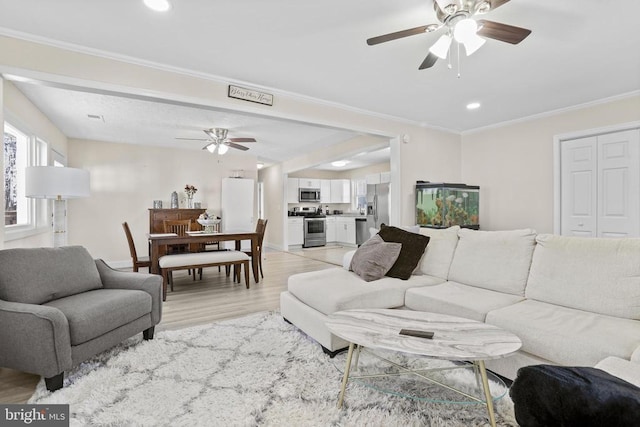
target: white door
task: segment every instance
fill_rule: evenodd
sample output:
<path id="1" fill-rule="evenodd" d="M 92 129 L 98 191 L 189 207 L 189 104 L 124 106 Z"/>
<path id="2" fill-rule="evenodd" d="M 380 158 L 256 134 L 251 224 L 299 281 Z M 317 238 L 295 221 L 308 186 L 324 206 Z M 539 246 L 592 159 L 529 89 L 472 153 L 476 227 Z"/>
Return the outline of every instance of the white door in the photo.
<path id="1" fill-rule="evenodd" d="M 598 137 L 598 210 L 597 228 L 599 237 L 625 237 L 640 236 L 640 131 L 635 130 L 603 135 Z"/>
<path id="2" fill-rule="evenodd" d="M 597 205 L 596 201 L 597 181 L 596 167 L 597 143 L 596 136 L 562 142 L 561 154 L 562 164 L 561 181 L 562 185 L 561 190 L 562 200 L 561 204 L 562 218 L 561 229 L 563 235 L 588 236 L 596 236 L 596 213 Z"/>
<path id="3" fill-rule="evenodd" d="M 561 151 L 561 234 L 568 235 L 603 237 L 640 237 L 640 129 L 582 138 L 562 142 Z"/>

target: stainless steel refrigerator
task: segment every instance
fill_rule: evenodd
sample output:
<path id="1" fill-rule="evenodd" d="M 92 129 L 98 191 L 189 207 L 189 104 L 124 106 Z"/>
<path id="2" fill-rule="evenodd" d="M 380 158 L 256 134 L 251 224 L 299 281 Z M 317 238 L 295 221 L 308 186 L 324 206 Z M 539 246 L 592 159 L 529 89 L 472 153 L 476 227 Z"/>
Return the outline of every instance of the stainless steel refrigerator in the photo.
<path id="1" fill-rule="evenodd" d="M 389 186 L 388 182 L 381 184 L 371 184 L 367 185 L 367 194 L 366 198 L 367 202 L 367 239 L 371 237 L 369 230 L 371 228 L 379 229 L 381 224 L 389 225 L 389 207 L 390 203 Z"/>

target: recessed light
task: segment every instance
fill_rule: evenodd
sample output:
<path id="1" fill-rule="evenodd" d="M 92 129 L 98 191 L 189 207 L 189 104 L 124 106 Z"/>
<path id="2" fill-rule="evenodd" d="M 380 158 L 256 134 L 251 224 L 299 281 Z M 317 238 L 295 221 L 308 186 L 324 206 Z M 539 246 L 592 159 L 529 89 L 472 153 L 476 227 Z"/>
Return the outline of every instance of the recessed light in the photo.
<path id="1" fill-rule="evenodd" d="M 162 12 L 169 11 L 167 10 L 171 9 L 171 5 L 168 0 L 143 0 L 145 5 L 149 8 L 155 11 Z"/>
<path id="2" fill-rule="evenodd" d="M 264 167 L 264 163 L 260 162 L 258 162 L 257 165 L 257 169 L 259 170 L 263 168 Z"/>
<path id="3" fill-rule="evenodd" d="M 343 167 L 345 166 L 350 162 L 346 160 L 341 160 L 339 161 L 335 161 L 331 163 L 332 166 L 337 167 Z"/>
<path id="4" fill-rule="evenodd" d="M 478 102 L 474 102 L 467 104 L 466 108 L 469 110 L 479 109 L 478 108 L 482 105 Z"/>

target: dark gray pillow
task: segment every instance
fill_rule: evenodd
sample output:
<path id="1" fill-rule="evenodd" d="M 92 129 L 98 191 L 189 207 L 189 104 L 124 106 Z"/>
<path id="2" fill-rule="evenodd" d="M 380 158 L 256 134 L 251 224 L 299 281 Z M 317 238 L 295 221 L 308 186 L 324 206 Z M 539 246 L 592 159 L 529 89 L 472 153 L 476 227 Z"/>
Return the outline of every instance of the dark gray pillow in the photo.
<path id="1" fill-rule="evenodd" d="M 401 243 L 387 243 L 378 235 L 374 235 L 357 249 L 352 259 L 350 267 L 359 277 L 368 282 L 382 278 L 394 264 L 398 258 L 402 247 Z"/>
<path id="2" fill-rule="evenodd" d="M 7 301 L 31 304 L 42 304 L 60 298 L 95 289 L 102 288 L 102 282 L 94 260 L 86 249 L 80 246 L 69 246 L 57 248 L 21 248 L 0 250 L 0 299 Z"/>
<path id="3" fill-rule="evenodd" d="M 416 233 L 409 232 L 393 226 L 386 226 L 383 224 L 378 235 L 386 242 L 402 243 L 402 250 L 396 262 L 386 274 L 387 276 L 408 280 L 423 256 L 425 250 L 430 238 Z"/>

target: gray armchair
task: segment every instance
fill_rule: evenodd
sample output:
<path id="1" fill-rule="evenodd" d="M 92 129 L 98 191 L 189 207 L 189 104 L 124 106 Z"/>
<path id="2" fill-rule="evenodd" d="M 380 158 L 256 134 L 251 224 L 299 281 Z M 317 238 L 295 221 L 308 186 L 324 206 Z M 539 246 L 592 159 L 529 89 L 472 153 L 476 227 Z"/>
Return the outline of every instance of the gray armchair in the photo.
<path id="1" fill-rule="evenodd" d="M 43 376 L 48 390 L 53 391 L 62 387 L 64 371 L 140 332 L 147 340 L 153 338 L 154 326 L 160 322 L 162 303 L 162 278 L 157 275 L 123 272 L 112 269 L 101 260 L 94 260 L 85 248 L 77 246 L 58 248 L 32 248 L 0 250 L 0 366 Z"/>

